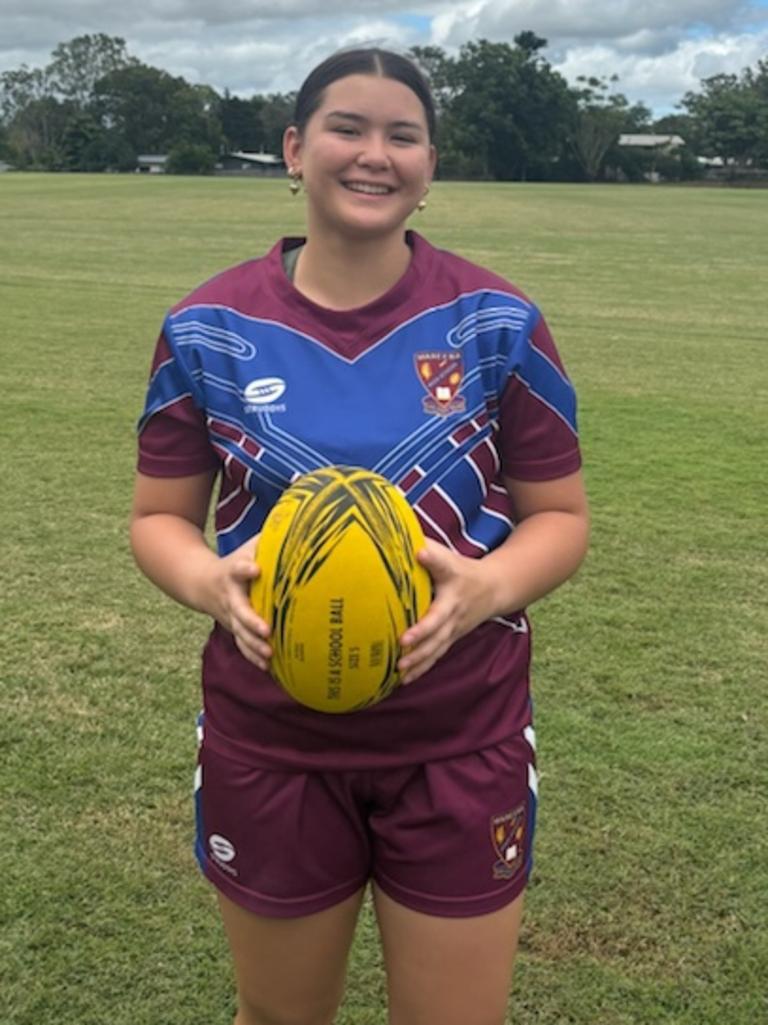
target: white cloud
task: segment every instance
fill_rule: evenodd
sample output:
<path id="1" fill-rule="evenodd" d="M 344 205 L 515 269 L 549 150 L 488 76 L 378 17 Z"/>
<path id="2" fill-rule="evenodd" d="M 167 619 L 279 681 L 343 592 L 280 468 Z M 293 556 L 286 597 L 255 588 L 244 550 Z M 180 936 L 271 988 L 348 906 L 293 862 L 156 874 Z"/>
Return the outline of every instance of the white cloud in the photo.
<path id="1" fill-rule="evenodd" d="M 519 31 L 531 29 L 548 40 L 547 57 L 572 81 L 579 74 L 619 74 L 621 91 L 660 110 L 669 110 L 688 89 L 696 89 L 702 77 L 722 71 L 738 71 L 768 53 L 768 9 L 758 0 L 434 0 L 410 7 L 397 0 L 362 0 L 352 5 L 346 0 L 130 0 L 0 0 L 0 71 L 22 65 L 44 66 L 55 46 L 83 33 L 103 33 L 125 37 L 130 53 L 173 74 L 241 94 L 295 89 L 312 66 L 332 51 L 346 45 L 378 44 L 400 49 L 433 42 L 453 52 L 467 40 L 481 38 L 511 42 Z"/>
<path id="2" fill-rule="evenodd" d="M 644 31 L 681 32 L 704 24 L 716 30 L 727 26 L 743 14 L 747 6 L 744 0 L 610 0 L 477 0 L 468 4 L 453 4 L 434 20 L 434 39 L 439 45 L 454 46 L 472 38 L 511 39 L 519 31 L 531 29 L 551 41 L 618 40 Z"/>
<path id="3" fill-rule="evenodd" d="M 670 112 L 688 90 L 698 90 L 702 79 L 721 72 L 739 73 L 745 66 L 754 66 L 759 58 L 768 52 L 768 31 L 754 35 L 722 35 L 706 39 L 681 40 L 673 50 L 655 55 L 627 53 L 605 45 L 573 48 L 556 68 L 572 83 L 580 75 L 619 75 L 618 89 L 634 101 L 642 101 L 659 113 Z"/>

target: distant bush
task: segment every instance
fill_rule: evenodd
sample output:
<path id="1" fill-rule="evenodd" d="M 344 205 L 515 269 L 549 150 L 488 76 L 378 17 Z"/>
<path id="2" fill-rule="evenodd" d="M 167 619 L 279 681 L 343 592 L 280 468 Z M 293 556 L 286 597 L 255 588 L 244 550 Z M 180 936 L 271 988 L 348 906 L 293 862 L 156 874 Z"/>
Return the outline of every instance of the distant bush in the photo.
<path id="1" fill-rule="evenodd" d="M 191 143 L 180 143 L 169 151 L 165 169 L 166 173 L 185 175 L 199 175 L 212 174 L 215 166 L 216 156 L 209 147 L 201 144 Z"/>

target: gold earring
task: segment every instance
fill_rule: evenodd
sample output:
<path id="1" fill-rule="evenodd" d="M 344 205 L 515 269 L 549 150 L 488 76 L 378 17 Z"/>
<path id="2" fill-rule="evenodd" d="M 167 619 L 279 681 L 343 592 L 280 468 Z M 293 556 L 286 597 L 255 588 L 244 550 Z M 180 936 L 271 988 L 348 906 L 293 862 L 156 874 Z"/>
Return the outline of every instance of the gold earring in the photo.
<path id="1" fill-rule="evenodd" d="M 427 205 L 426 196 L 429 191 L 429 187 L 427 187 L 424 192 L 422 199 L 418 202 L 417 207 L 417 211 L 421 212 L 426 209 Z"/>
<path id="2" fill-rule="evenodd" d="M 290 179 L 289 188 L 291 194 L 295 196 L 299 193 L 301 187 L 300 183 L 301 179 L 301 172 L 295 168 L 289 168 L 287 173 Z"/>

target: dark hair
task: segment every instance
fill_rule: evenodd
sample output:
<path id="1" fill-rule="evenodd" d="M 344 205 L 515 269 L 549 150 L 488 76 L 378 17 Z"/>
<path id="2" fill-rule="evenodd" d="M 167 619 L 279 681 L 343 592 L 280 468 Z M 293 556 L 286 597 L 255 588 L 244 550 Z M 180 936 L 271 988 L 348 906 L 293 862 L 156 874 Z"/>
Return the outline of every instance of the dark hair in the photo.
<path id="1" fill-rule="evenodd" d="M 411 60 L 394 52 L 377 48 L 358 48 L 338 52 L 327 58 L 310 72 L 299 90 L 295 103 L 294 124 L 300 132 L 304 131 L 307 123 L 322 102 L 325 89 L 336 80 L 355 74 L 375 75 L 399 81 L 414 92 L 424 108 L 430 141 L 434 138 L 436 130 L 436 116 L 434 103 L 427 80 L 416 65 Z"/>

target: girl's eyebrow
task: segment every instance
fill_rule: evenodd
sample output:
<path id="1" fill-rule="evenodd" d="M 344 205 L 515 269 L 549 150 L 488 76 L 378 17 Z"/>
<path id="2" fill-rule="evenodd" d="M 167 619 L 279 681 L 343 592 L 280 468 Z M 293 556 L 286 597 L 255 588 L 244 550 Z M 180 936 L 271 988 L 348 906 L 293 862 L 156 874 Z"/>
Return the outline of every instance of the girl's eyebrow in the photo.
<path id="1" fill-rule="evenodd" d="M 329 118 L 335 117 L 361 124 L 368 124 L 368 119 L 357 113 L 340 110 L 332 110 L 327 113 L 326 117 Z M 389 128 L 404 128 L 417 131 L 423 131 L 423 126 L 417 122 L 413 122 L 406 120 L 397 120 L 388 125 Z"/>

